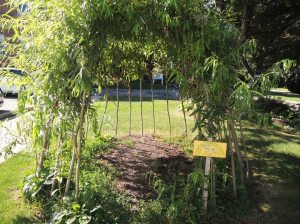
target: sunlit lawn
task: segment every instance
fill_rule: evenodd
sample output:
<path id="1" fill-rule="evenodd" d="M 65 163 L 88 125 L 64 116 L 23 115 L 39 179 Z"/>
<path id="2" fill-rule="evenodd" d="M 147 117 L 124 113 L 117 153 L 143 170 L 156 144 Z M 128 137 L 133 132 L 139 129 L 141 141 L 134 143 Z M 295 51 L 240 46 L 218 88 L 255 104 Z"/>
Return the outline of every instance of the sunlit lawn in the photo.
<path id="1" fill-rule="evenodd" d="M 180 101 L 174 100 L 170 100 L 169 103 L 171 122 L 171 132 L 172 136 L 180 136 L 185 133 L 184 118 L 181 108 L 181 104 Z M 167 112 L 167 105 L 166 100 L 155 100 L 155 109 L 156 131 L 157 135 L 165 136 L 169 136 L 169 124 Z M 118 135 L 127 135 L 129 130 L 129 104 L 127 100 L 123 99 L 120 103 L 119 114 L 119 120 Z M 111 100 L 108 105 L 107 116 L 104 121 L 104 124 L 102 129 L 104 134 L 115 134 L 116 118 L 116 101 Z M 148 100 L 143 102 L 144 131 L 144 134 L 153 134 L 152 102 Z M 132 102 L 132 134 L 141 134 L 141 125 L 140 102 L 136 100 Z M 187 114 L 188 135 L 191 137 L 193 136 L 192 130 L 194 123 L 194 119 Z M 99 119 L 100 121 L 103 114 L 105 104 L 102 102 L 97 102 L 96 104 L 99 110 Z"/>
<path id="2" fill-rule="evenodd" d="M 34 158 L 23 155 L 16 155 L 18 156 L 9 159 L 5 162 L 0 165 L 0 224 L 21 223 L 19 224 L 28 223 L 34 223 L 34 216 L 37 212 L 37 208 L 26 203 L 25 202 L 22 196 L 21 189 L 22 181 L 28 175 L 33 172 L 35 163 Z"/>
<path id="3" fill-rule="evenodd" d="M 271 90 L 273 91 L 270 94 L 272 97 L 273 98 L 281 100 L 288 101 L 299 102 L 300 104 L 300 96 L 299 94 L 291 93 L 288 89 L 284 88 L 276 88 Z"/>

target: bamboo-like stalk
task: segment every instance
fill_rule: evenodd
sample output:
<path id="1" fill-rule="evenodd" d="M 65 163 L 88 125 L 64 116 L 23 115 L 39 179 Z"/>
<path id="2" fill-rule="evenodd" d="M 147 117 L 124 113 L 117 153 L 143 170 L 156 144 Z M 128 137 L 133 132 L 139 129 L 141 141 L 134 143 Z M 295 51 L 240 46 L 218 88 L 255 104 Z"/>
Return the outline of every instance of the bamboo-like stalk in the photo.
<path id="1" fill-rule="evenodd" d="M 186 114 L 184 104 L 182 97 L 180 97 L 180 98 L 182 109 L 183 114 L 184 118 L 185 132 L 185 137 L 189 136 L 188 135 L 187 129 L 187 125 Z"/>
<path id="2" fill-rule="evenodd" d="M 36 176 L 39 177 L 40 177 L 41 171 L 43 168 L 44 161 L 46 156 L 46 152 L 48 151 L 49 147 L 49 141 L 48 137 L 49 139 L 48 133 L 46 133 L 44 139 L 43 149 L 40 155 L 37 167 Z"/>
<path id="3" fill-rule="evenodd" d="M 66 197 L 69 193 L 70 186 L 74 168 L 76 156 L 77 144 L 77 137 L 79 129 L 79 123 L 78 123 L 75 129 L 72 137 L 73 139 L 72 157 L 71 160 L 68 175 L 65 190 L 64 196 Z"/>
<path id="4" fill-rule="evenodd" d="M 143 110 L 142 95 L 142 78 L 140 78 L 140 108 L 141 122 L 141 129 L 142 127 L 141 132 L 143 136 L 144 131 L 143 128 L 144 130 L 143 117 Z"/>
<path id="5" fill-rule="evenodd" d="M 77 155 L 77 159 L 76 176 L 75 193 L 76 198 L 78 198 L 79 194 L 80 170 L 81 161 L 82 141 L 84 137 L 83 127 L 85 112 L 86 114 L 86 94 L 84 91 L 83 97 L 82 110 L 81 110 L 79 128 L 79 137 Z M 90 100 L 90 97 L 89 98 Z"/>
<path id="6" fill-rule="evenodd" d="M 52 193 L 55 189 L 55 186 L 57 182 L 56 180 L 59 168 L 59 152 L 56 152 L 56 157 L 55 161 L 54 174 L 52 180 L 53 178 L 51 189 L 51 195 Z M 58 148 L 60 151 L 61 145 L 61 138 L 58 143 Z"/>
<path id="7" fill-rule="evenodd" d="M 152 109 L 153 125 L 153 135 L 154 137 L 156 133 L 156 129 L 155 114 L 155 108 L 154 99 L 153 84 L 153 79 L 152 77 L 150 78 L 151 84 L 151 91 L 152 105 Z"/>
<path id="8" fill-rule="evenodd" d="M 69 193 L 70 186 L 72 177 L 73 175 L 74 165 L 75 167 L 76 153 L 77 153 L 78 162 L 77 160 L 76 178 L 76 196 L 79 191 L 79 174 L 80 162 L 81 150 L 82 130 L 83 121 L 85 113 L 85 108 L 86 96 L 84 92 L 83 97 L 83 102 L 81 107 L 80 118 L 73 134 L 73 145 L 72 156 L 69 169 L 64 196 L 67 196 Z M 78 145 L 78 134 L 80 131 L 79 146 Z"/>
<path id="9" fill-rule="evenodd" d="M 236 180 L 235 168 L 235 164 L 233 148 L 232 143 L 232 138 L 230 130 L 228 130 L 228 135 L 229 133 L 228 140 L 228 147 L 230 151 L 231 155 L 231 159 L 232 173 L 232 177 L 233 191 L 233 195 L 236 199 L 237 195 Z M 228 127 L 230 126 L 228 123 Z"/>
<path id="10" fill-rule="evenodd" d="M 117 139 L 118 136 L 118 130 L 119 116 L 119 79 L 117 82 L 117 105 L 116 116 L 116 120 L 115 135 Z"/>
<path id="11" fill-rule="evenodd" d="M 47 152 L 49 151 L 50 143 L 51 128 L 53 121 L 53 116 L 51 115 L 49 122 L 48 122 L 45 134 L 44 139 L 43 149 L 40 155 L 40 157 L 37 165 L 36 174 L 37 177 L 40 177 L 41 171 L 43 168 L 44 163 L 46 155 Z"/>
<path id="12" fill-rule="evenodd" d="M 166 75 L 166 98 L 167 106 L 167 110 L 169 125 L 169 135 L 171 139 L 171 133 L 172 135 L 171 130 L 171 121 L 169 107 L 169 98 L 168 83 L 168 78 Z"/>
<path id="13" fill-rule="evenodd" d="M 105 99 L 106 97 L 105 101 L 106 99 L 105 103 L 105 107 L 104 111 L 102 115 L 101 123 L 100 124 L 100 129 L 99 127 L 100 131 L 100 135 L 101 133 L 102 128 L 104 120 L 104 119 L 106 116 L 107 112 L 108 102 L 109 88 L 107 87 L 106 86 Z"/>
<path id="14" fill-rule="evenodd" d="M 239 120 L 240 132 L 242 144 L 243 149 L 246 163 L 246 177 L 249 177 L 250 168 L 249 167 L 249 162 L 247 153 L 246 149 L 244 136 L 243 131 L 241 120 L 240 118 Z"/>
<path id="15" fill-rule="evenodd" d="M 129 135 L 131 135 L 132 125 L 132 107 L 131 92 L 131 81 L 129 80 L 128 88 L 128 92 L 129 108 Z"/>
<path id="16" fill-rule="evenodd" d="M 85 135 L 85 139 L 89 138 L 88 137 L 89 123 L 88 116 L 88 112 L 86 112 L 86 126 Z"/>
<path id="17" fill-rule="evenodd" d="M 234 147 L 236 151 L 238 162 L 239 164 L 240 172 L 241 183 L 244 187 L 244 167 L 243 167 L 244 165 L 242 160 L 241 155 L 240 149 L 238 141 L 234 127 L 233 121 L 230 121 L 229 127 L 230 129 L 229 131 L 231 132 L 231 136 L 233 141 Z"/>

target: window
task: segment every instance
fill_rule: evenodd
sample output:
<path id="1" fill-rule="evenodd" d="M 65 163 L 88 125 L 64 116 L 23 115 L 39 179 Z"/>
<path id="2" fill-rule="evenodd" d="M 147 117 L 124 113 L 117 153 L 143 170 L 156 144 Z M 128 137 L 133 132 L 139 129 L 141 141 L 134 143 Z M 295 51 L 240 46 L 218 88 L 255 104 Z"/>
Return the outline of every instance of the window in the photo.
<path id="1" fill-rule="evenodd" d="M 3 56 L 4 56 L 5 52 L 4 47 L 4 43 L 5 39 L 3 34 L 0 34 L 0 57 Z"/>

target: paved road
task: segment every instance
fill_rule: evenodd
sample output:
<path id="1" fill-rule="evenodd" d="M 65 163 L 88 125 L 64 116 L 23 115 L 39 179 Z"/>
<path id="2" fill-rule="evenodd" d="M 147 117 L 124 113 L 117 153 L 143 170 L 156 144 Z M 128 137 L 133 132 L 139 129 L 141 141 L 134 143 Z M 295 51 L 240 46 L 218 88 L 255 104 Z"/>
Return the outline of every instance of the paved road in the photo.
<path id="1" fill-rule="evenodd" d="M 3 106 L 1 107 L 0 108 L 0 114 L 8 111 L 13 111 L 17 109 L 17 97 L 15 96 L 8 96 L 10 97 L 5 97 Z"/>
<path id="2" fill-rule="evenodd" d="M 156 89 L 153 91 L 153 95 L 155 99 L 165 99 L 167 98 L 167 94 L 165 89 Z M 178 99 L 179 95 L 179 90 L 171 89 L 170 87 L 168 94 L 168 98 L 170 99 L 174 99 L 174 100 Z M 142 94 L 143 98 L 151 98 L 152 94 L 151 95 L 151 90 L 145 89 L 146 90 L 142 90 Z M 119 89 L 119 96 L 122 97 L 127 97 L 128 95 L 128 89 Z M 93 99 L 96 100 L 101 100 L 105 94 L 105 90 L 104 90 L 99 94 L 97 94 L 93 96 Z M 131 96 L 134 97 L 139 97 L 140 95 L 140 91 L 135 89 L 133 89 L 131 93 Z M 116 96 L 117 94 L 117 93 L 116 89 L 109 89 L 109 95 L 112 96 Z"/>

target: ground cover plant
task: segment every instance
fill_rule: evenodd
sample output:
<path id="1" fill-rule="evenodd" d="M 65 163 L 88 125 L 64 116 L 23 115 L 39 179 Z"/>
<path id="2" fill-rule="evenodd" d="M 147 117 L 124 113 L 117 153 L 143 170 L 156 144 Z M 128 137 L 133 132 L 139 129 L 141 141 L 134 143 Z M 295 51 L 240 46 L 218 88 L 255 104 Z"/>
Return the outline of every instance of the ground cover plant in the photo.
<path id="1" fill-rule="evenodd" d="M 237 200 L 242 200 L 247 188 L 247 181 L 250 171 L 243 137 L 239 140 L 236 128 L 242 130 L 241 115 L 253 112 L 253 98 L 269 93 L 269 89 L 278 81 L 279 76 L 287 73 L 294 63 L 288 60 L 279 61 L 258 76 L 251 76 L 245 67 L 244 60 L 254 54 L 256 42 L 245 38 L 245 27 L 247 22 L 243 19 L 240 27 L 236 26 L 216 5 L 210 5 L 203 1 L 186 0 L 160 1 L 122 1 L 94 0 L 48 1 L 28 2 L 29 9 L 16 19 L 6 15 L 1 18 L 4 28 L 14 30 L 15 34 L 6 45 L 8 63 L 12 66 L 28 72 L 23 84 L 27 86 L 19 95 L 19 111 L 24 113 L 26 103 L 32 105 L 33 109 L 29 127 L 20 127 L 21 133 L 30 140 L 38 158 L 36 172 L 28 180 L 27 191 L 29 198 L 43 191 L 42 197 L 56 195 L 55 205 L 49 218 L 56 222 L 96 222 L 102 220 L 109 222 L 125 222 L 127 205 L 119 196 L 105 197 L 119 192 L 108 190 L 109 182 L 104 179 L 103 188 L 99 189 L 92 184 L 85 186 L 92 174 L 86 172 L 86 159 L 91 159 L 98 145 L 107 142 L 101 136 L 105 123 L 98 114 L 97 105 L 92 103 L 92 94 L 95 87 L 109 90 L 108 86 L 115 85 L 117 90 L 114 135 L 119 138 L 121 99 L 118 94 L 121 83 L 128 87 L 129 115 L 128 119 L 129 135 L 134 129 L 135 116 L 133 117 L 135 103 L 131 97 L 131 82 L 138 80 L 140 93 L 139 102 L 140 131 L 143 137 L 148 126 L 144 112 L 145 104 L 142 93 L 143 87 L 142 79 L 146 75 L 151 79 L 156 69 L 167 76 L 166 91 L 168 96 L 169 90 L 168 82 L 173 78 L 180 87 L 181 103 L 183 119 L 183 133 L 187 134 L 188 119 L 185 112 L 188 111 L 193 116 L 196 139 L 203 140 L 227 141 L 229 156 L 222 163 L 214 162 L 211 168 L 215 171 L 216 166 L 222 169 L 220 177 L 217 172 L 210 173 L 211 181 L 210 192 L 211 202 L 210 209 L 212 213 L 217 208 L 216 197 L 224 192 Z M 158 195 L 163 196 L 165 192 L 171 200 L 162 206 L 161 212 L 167 209 L 168 216 L 162 222 L 181 222 L 188 213 L 180 214 L 174 212 L 191 205 L 191 211 L 199 211 L 200 205 L 190 200 L 186 191 L 204 181 L 200 174 L 192 177 L 178 180 L 179 191 L 174 183 L 170 188 L 157 179 Z M 153 133 L 155 136 L 159 120 L 157 114 L 161 107 L 157 107 L 153 98 L 153 85 L 150 84 Z M 163 121 L 168 124 L 169 137 L 172 137 L 172 102 L 166 97 L 166 117 Z M 120 213 L 106 213 L 105 202 L 92 208 L 94 198 L 105 201 L 110 205 L 120 207 Z M 205 217 L 200 211 L 198 217 L 194 214 L 189 222 L 194 223 Z M 105 174 L 105 178 L 111 179 L 104 165 L 95 173 Z M 108 94 L 105 95 L 104 114 L 108 113 Z M 9 4 L 19 10 L 20 2 L 11 0 Z M 91 138 L 87 127 L 89 123 L 95 139 Z M 224 183 L 220 192 L 216 187 L 215 183 Z M 90 144 L 97 140 L 95 147 L 91 151 Z M 52 183 L 50 189 L 44 189 L 48 183 Z M 191 192 L 200 196 L 201 190 Z M 243 15 L 247 13 L 245 8 Z"/>

